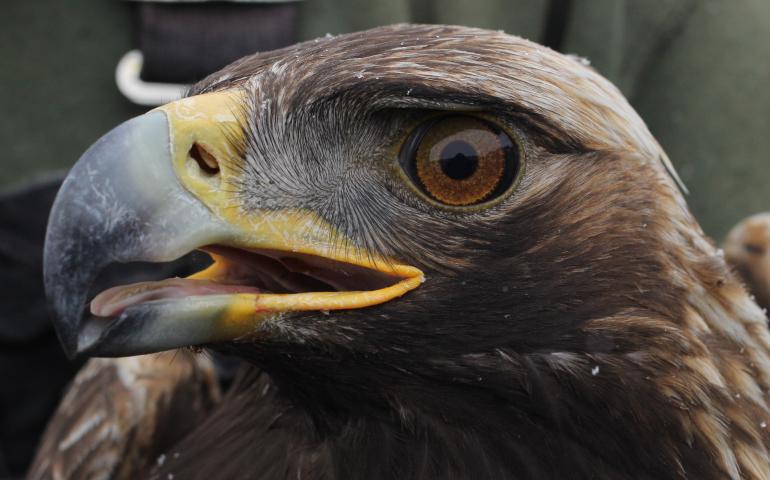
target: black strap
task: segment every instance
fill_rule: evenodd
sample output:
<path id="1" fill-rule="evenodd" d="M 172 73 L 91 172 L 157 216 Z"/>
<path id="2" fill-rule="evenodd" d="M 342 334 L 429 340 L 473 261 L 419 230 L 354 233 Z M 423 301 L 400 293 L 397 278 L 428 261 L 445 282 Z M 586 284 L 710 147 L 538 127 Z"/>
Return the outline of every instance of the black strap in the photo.
<path id="1" fill-rule="evenodd" d="M 268 51 L 295 43 L 298 35 L 298 18 L 300 2 L 266 3 L 220 2 L 138 2 L 136 32 L 138 43 L 144 57 L 141 79 L 150 82 L 177 83 L 189 84 L 201 79 L 207 75 L 244 56 L 259 51 Z"/>
<path id="2" fill-rule="evenodd" d="M 571 15 L 573 6 L 572 0 L 550 0 L 546 16 L 543 37 L 541 43 L 557 51 L 562 51 L 567 25 Z"/>

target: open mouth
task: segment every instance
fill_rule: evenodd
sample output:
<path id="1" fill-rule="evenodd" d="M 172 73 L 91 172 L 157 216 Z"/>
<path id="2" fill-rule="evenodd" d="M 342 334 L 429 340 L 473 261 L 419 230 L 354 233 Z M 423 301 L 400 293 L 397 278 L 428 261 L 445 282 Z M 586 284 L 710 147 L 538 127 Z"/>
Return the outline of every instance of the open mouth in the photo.
<path id="1" fill-rule="evenodd" d="M 385 263 L 373 264 L 374 268 L 311 254 L 264 249 L 251 250 L 219 245 L 211 245 L 199 249 L 211 255 L 214 263 L 204 270 L 186 278 L 169 278 L 164 280 L 140 282 L 110 288 L 96 295 L 90 304 L 91 313 L 97 317 L 116 317 L 131 306 L 152 302 L 219 295 L 248 295 L 254 298 L 254 312 L 276 311 L 327 310 L 360 308 L 386 302 L 414 288 L 421 280 L 418 269 Z"/>
<path id="2" fill-rule="evenodd" d="M 241 124 L 233 115 L 233 101 L 240 100 L 239 92 L 212 92 L 172 104 L 128 121 L 109 132 L 83 154 L 66 178 L 51 210 L 44 255 L 44 284 L 59 338 L 68 355 L 111 356 L 137 355 L 190 346 L 209 345 L 286 332 L 272 326 L 290 325 L 294 312 L 357 309 L 389 302 L 420 286 L 424 274 L 416 267 L 400 264 L 359 247 L 311 209 L 288 205 L 282 208 L 243 208 L 235 192 L 212 180 L 212 176 L 238 175 L 236 171 L 217 170 L 218 160 L 230 159 L 220 165 L 237 165 L 242 161 L 228 131 L 240 139 Z M 184 265 L 185 254 L 202 251 L 213 259 L 211 266 L 185 278 L 133 283 L 147 278 L 145 268 L 169 278 L 189 272 L 175 269 L 174 262 Z M 113 286 L 116 279 L 125 283 L 92 296 L 94 285 Z M 205 156 L 196 146 L 205 145 L 211 158 Z M 143 275 L 131 275 L 130 266 Z"/>

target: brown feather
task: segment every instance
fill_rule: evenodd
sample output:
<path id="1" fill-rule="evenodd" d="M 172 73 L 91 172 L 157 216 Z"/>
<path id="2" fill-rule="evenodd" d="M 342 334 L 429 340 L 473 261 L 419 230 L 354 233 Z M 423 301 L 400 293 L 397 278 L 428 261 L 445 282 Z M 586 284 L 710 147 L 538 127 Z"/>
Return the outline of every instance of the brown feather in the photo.
<path id="1" fill-rule="evenodd" d="M 723 247 L 728 263 L 735 268 L 751 293 L 755 296 L 758 303 L 767 311 L 770 307 L 770 213 L 761 213 L 752 216 L 738 223 L 729 233 Z"/>
<path id="2" fill-rule="evenodd" d="M 28 479 L 133 479 L 141 477 L 153 463 L 165 461 L 158 456 L 196 426 L 208 413 L 219 398 L 218 386 L 215 381 L 212 363 L 205 357 L 184 351 L 178 351 L 135 357 L 112 359 L 91 359 L 77 375 L 49 424 L 28 475 Z"/>

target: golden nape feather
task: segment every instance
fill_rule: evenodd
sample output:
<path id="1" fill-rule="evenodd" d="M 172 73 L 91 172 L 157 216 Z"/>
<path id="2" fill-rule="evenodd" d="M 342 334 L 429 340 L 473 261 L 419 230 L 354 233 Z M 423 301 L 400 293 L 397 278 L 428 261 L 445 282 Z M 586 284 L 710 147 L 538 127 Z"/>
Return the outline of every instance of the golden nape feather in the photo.
<path id="1" fill-rule="evenodd" d="M 91 479 L 126 480 L 140 478 L 151 466 L 152 462 L 163 463 L 163 454 L 207 415 L 220 398 L 212 363 L 208 357 L 180 350 L 178 351 L 115 359 L 90 359 L 73 381 L 47 428 L 28 476 L 28 480 Z"/>
<path id="2" fill-rule="evenodd" d="M 757 303 L 764 308 L 766 313 L 770 307 L 770 213 L 759 213 L 740 222 L 730 231 L 724 243 L 724 250 L 727 262 L 733 266 L 751 293 L 755 296 Z"/>

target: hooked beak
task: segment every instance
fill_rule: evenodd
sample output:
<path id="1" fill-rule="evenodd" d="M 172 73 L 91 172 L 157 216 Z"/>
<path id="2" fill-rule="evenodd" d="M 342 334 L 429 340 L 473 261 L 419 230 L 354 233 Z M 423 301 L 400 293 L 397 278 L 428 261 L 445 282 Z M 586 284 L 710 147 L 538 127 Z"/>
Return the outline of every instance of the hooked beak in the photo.
<path id="1" fill-rule="evenodd" d="M 298 311 L 323 311 L 368 307 L 392 300 L 419 286 L 423 279 L 421 270 L 353 248 L 338 249 L 334 245 L 350 245 L 335 229 L 311 212 L 299 209 L 243 211 L 232 191 L 221 187 L 227 176 L 239 173 L 237 163 L 243 161 L 234 145 L 244 136 L 236 106 L 242 99 L 239 92 L 227 91 L 197 96 L 175 102 L 128 121 L 106 134 L 84 153 L 64 181 L 50 215 L 44 253 L 44 281 L 57 332 L 67 355 L 124 356 L 155 352 L 180 347 L 230 341 L 258 332 L 266 321 Z M 100 272 L 114 263 L 171 261 L 199 248 L 213 256 L 214 264 L 187 279 L 172 279 L 115 287 L 88 299 L 88 292 Z"/>

